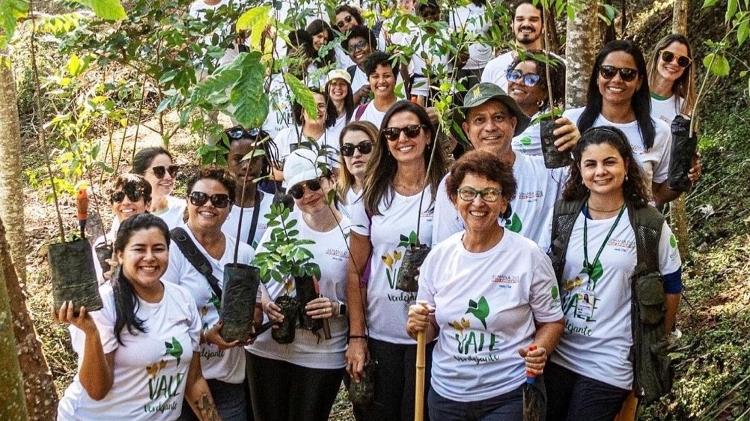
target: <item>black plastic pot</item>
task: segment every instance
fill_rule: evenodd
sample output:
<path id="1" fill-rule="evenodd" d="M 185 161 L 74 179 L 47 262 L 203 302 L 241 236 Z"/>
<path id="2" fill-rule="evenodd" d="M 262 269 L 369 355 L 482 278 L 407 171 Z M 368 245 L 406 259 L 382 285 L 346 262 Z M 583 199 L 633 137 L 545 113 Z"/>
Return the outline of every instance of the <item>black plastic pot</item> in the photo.
<path id="1" fill-rule="evenodd" d="M 104 243 L 97 246 L 94 250 L 103 273 L 109 272 L 111 270 L 110 259 L 112 259 L 112 245 Z"/>
<path id="2" fill-rule="evenodd" d="M 672 140 L 670 160 L 668 174 L 669 186 L 673 191 L 686 192 L 693 186 L 688 177 L 689 170 L 692 166 L 692 161 L 697 149 L 698 139 L 696 133 L 690 133 L 690 128 L 691 120 L 680 115 L 677 115 L 671 124 Z"/>
<path id="3" fill-rule="evenodd" d="M 370 360 L 365 364 L 363 376 L 359 383 L 352 381 L 350 383 L 348 389 L 349 400 L 355 405 L 362 406 L 368 406 L 374 401 L 375 389 L 375 369 L 378 361 Z"/>
<path id="4" fill-rule="evenodd" d="M 87 240 L 81 239 L 71 242 L 51 244 L 48 248 L 48 256 L 52 280 L 54 304 L 56 310 L 60 308 L 64 302 L 72 301 L 77 316 L 79 307 L 84 306 L 88 312 L 102 309 L 102 301 L 98 291 L 98 285 L 91 248 Z"/>
<path id="5" fill-rule="evenodd" d="M 313 319 L 305 314 L 305 306 L 311 301 L 319 296 L 315 289 L 313 278 L 308 275 L 300 277 L 295 277 L 295 284 L 296 296 L 299 303 L 300 313 L 300 324 L 302 328 L 312 331 L 316 331 L 322 328 L 322 320 L 318 319 Z"/>
<path id="6" fill-rule="evenodd" d="M 243 264 L 227 264 L 224 268 L 223 287 L 221 309 L 221 316 L 224 323 L 221 335 L 228 342 L 238 340 L 244 343 L 253 336 L 253 323 L 256 298 L 260 281 L 258 268 Z"/>
<path id="7" fill-rule="evenodd" d="M 397 279 L 396 284 L 397 289 L 407 292 L 417 292 L 418 288 L 418 282 L 419 270 L 426 257 L 431 249 L 428 245 L 419 245 L 417 246 L 413 246 L 405 251 Z"/>
<path id="8" fill-rule="evenodd" d="M 296 298 L 294 297 L 284 295 L 279 297 L 275 301 L 276 305 L 280 307 L 281 312 L 284 316 L 283 322 L 279 323 L 276 328 L 272 329 L 272 337 L 278 344 L 288 344 L 293 342 L 295 337 L 295 331 L 298 320 L 299 304 Z"/>
<path id="9" fill-rule="evenodd" d="M 554 144 L 556 139 L 553 133 L 556 126 L 553 119 L 544 119 L 539 122 L 540 128 L 541 145 L 545 166 L 547 168 L 556 168 L 568 166 L 573 161 L 569 152 L 562 152 L 558 151 Z"/>

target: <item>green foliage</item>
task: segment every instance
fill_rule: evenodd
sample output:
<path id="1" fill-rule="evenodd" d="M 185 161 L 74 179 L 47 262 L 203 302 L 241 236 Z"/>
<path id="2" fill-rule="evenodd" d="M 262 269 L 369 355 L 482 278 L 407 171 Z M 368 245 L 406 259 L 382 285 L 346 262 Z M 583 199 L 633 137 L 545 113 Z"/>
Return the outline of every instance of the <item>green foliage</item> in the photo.
<path id="1" fill-rule="evenodd" d="M 412 231 L 408 236 L 401 234 L 400 237 L 400 241 L 398 245 L 400 247 L 411 248 L 415 248 L 419 246 L 420 242 L 415 231 Z"/>
<path id="2" fill-rule="evenodd" d="M 309 88 L 306 87 L 297 77 L 290 73 L 286 73 L 284 76 L 284 80 L 290 90 L 293 97 L 293 100 L 299 103 L 308 115 L 315 116 L 318 112 L 316 103 L 313 95 Z"/>
<path id="3" fill-rule="evenodd" d="M 28 11 L 28 0 L 0 0 L 0 27 L 4 31 L 0 33 L 0 49 L 4 49 L 14 33 L 17 25 L 18 19 L 25 17 Z"/>
<path id="4" fill-rule="evenodd" d="M 102 19 L 112 21 L 118 21 L 128 18 L 122 5 L 119 0 L 71 0 L 82 5 L 92 10 L 96 16 Z"/>
<path id="5" fill-rule="evenodd" d="M 292 277 L 313 276 L 320 280 L 320 267 L 312 261 L 314 255 L 304 246 L 316 243 L 312 240 L 299 239 L 299 230 L 295 228 L 298 221 L 290 218 L 291 211 L 282 204 L 273 204 L 270 213 L 264 216 L 268 221 L 268 228 L 271 232 L 270 239 L 262 244 L 263 251 L 256 253 L 253 265 L 259 267 L 261 280 L 265 282 L 272 280 L 282 283 L 286 282 Z"/>

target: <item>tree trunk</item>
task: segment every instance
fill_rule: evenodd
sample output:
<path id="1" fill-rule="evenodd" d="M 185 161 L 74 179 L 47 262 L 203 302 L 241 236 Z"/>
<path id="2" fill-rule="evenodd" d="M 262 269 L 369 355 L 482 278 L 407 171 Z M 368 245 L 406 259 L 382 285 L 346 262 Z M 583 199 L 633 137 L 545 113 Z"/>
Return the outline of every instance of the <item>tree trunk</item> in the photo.
<path id="1" fill-rule="evenodd" d="M 53 379 L 42 350 L 41 343 L 37 338 L 33 323 L 27 308 L 23 284 L 19 282 L 25 274 L 25 247 L 23 213 L 23 207 L 15 208 L 11 202 L 22 205 L 23 200 L 5 200 L 0 207 L 0 217 L 9 223 L 8 241 L 11 254 L 6 253 L 5 231 L 3 227 L 0 231 L 3 236 L 3 260 L 4 286 L 7 290 L 12 316 L 18 360 L 23 371 L 23 379 L 29 417 L 34 420 L 51 420 L 56 418 L 58 398 Z M 7 66 L 0 64 L 0 97 L 5 98 L 0 105 L 0 189 L 1 197 L 12 198 L 23 194 L 22 169 L 19 159 L 22 153 L 15 86 L 11 69 Z M 10 256 L 14 252 L 22 254 Z"/>
<path id="2" fill-rule="evenodd" d="M 5 273 L 10 272 L 15 274 L 9 256 L 4 235 L 0 237 L 0 263 L 2 267 L 0 274 L 0 419 L 26 421 L 27 417 L 22 378 L 18 359 L 16 357 L 16 345 L 12 329 L 12 321 L 10 313 L 9 298 L 5 285 L 6 284 Z M 0 220 L 0 230 L 4 231 L 2 227 L 2 220 Z"/>
<path id="3" fill-rule="evenodd" d="M 571 2 L 576 11 L 573 19 L 568 19 L 566 43 L 566 108 L 582 107 L 586 105 L 587 88 L 593 67 L 594 61 L 599 48 L 598 19 L 597 13 L 598 9 L 598 0 L 577 0 Z"/>
<path id="4" fill-rule="evenodd" d="M 548 33 L 547 44 L 545 47 L 546 51 L 557 53 L 561 53 L 560 48 L 559 34 L 557 33 L 555 11 L 553 7 L 551 10 L 546 10 L 545 20 L 544 24 L 545 28 L 543 29 Z"/>
<path id="5" fill-rule="evenodd" d="M 685 194 L 682 194 L 674 201 L 670 203 L 670 214 L 677 239 L 678 239 L 678 248 L 683 259 L 688 259 L 690 251 L 689 244 L 689 223 L 686 208 Z M 673 19 L 672 32 L 678 34 L 687 35 L 687 26 L 689 7 L 689 0 L 675 0 L 673 11 Z"/>

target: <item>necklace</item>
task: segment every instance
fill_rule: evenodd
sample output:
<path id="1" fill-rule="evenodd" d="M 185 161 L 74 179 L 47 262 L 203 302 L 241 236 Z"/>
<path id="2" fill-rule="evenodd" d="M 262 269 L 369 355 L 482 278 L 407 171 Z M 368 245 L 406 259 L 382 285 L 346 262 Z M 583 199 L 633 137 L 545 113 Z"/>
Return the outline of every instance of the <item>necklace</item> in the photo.
<path id="1" fill-rule="evenodd" d="M 612 209 L 601 209 L 592 207 L 588 204 L 587 203 L 587 207 L 590 211 L 591 210 L 598 212 L 611 213 L 617 211 L 618 211 L 622 208 L 622 204 L 617 207 Z"/>

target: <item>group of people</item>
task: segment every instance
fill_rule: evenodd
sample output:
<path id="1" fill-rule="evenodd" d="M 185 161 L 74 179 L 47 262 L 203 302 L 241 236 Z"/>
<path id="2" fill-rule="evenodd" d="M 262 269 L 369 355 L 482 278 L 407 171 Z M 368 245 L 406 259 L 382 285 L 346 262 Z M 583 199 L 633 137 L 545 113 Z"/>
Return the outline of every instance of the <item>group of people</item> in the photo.
<path id="1" fill-rule="evenodd" d="M 589 82 L 586 107 L 567 110 L 555 119 L 555 149 L 572 157 L 570 166 L 545 168 L 538 118 L 564 98 L 564 58 L 542 51 L 543 14 L 531 1 L 520 1 L 511 10 L 516 49 L 493 58 L 493 48 L 479 42 L 471 45 L 458 74 L 469 88 L 460 98 L 453 121 L 470 144 L 469 152 L 442 144 L 430 105 L 430 89 L 418 89 L 429 67 L 447 62 L 425 53 L 406 70 L 388 53 L 405 35 L 389 31 L 388 21 L 368 29 L 357 6 L 341 5 L 327 22 L 318 19 L 289 35 L 288 55 L 310 55 L 304 72 L 331 66 L 314 96 L 317 116 L 293 102 L 274 107 L 262 128 L 227 127 L 226 168 L 203 168 L 188 177 L 185 199 L 171 196 L 180 167 L 167 150 L 155 146 L 136 153 L 131 173 L 118 176 L 111 194 L 113 229 L 94 244 L 113 244 L 106 267 L 98 268 L 104 309 L 90 312 L 66 302 L 54 315 L 71 326 L 72 344 L 78 355 L 78 373 L 59 404 L 59 419 L 326 420 L 342 384 L 372 383 L 373 400 L 353 404 L 357 420 L 411 420 L 414 415 L 416 336 L 426 335 L 426 420 L 521 420 L 526 376 L 539 377 L 535 387 L 546 390 L 548 420 L 633 420 L 639 401 L 665 392 L 666 343 L 673 328 L 682 290 L 681 263 L 674 236 L 658 207 L 680 195 L 669 188 L 670 123 L 678 114 L 689 114 L 694 101 L 694 59 L 687 38 L 672 34 L 658 42 L 648 62 L 639 47 L 627 40 L 611 41 L 598 52 Z M 244 343 L 224 340 L 220 313 L 225 265 L 235 263 L 249 264 L 278 240 L 278 221 L 266 219 L 275 201 L 287 204 L 296 223 L 284 228 L 308 243 L 305 254 L 318 266 L 317 297 L 300 310 L 306 317 L 327 322 L 327 335 L 298 326 L 292 343 L 278 343 L 267 330 Z M 464 30 L 483 31 L 484 0 L 474 0 L 443 18 L 437 2 L 400 2 L 402 10 Z M 266 320 L 278 327 L 286 317 L 276 299 L 295 292 L 294 283 L 263 279 L 253 313 L 256 329 Z M 417 292 L 398 289 L 406 256 L 420 248 L 431 248 L 419 271 Z M 273 75 L 270 96 L 284 91 L 283 78 Z M 335 29 L 343 35 L 341 45 L 325 49 Z M 688 175 L 696 183 L 701 170 L 698 160 Z M 412 91 L 397 93 L 396 84 L 408 81 Z"/>

